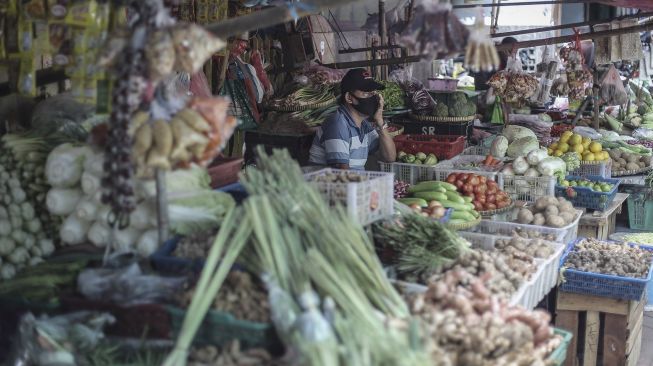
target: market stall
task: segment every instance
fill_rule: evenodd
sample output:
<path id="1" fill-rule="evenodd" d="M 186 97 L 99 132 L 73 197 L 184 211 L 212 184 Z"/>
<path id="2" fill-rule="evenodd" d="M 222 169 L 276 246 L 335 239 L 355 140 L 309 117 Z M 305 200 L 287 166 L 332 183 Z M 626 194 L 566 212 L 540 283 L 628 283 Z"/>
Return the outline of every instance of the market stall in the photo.
<path id="1" fill-rule="evenodd" d="M 653 130 L 653 98 L 649 89 L 652 47 L 637 32 L 653 28 L 647 13 L 625 15 L 601 22 L 587 19 L 573 35 L 497 45 L 480 9 L 470 23 L 456 11 L 470 6 L 418 0 L 399 5 L 387 16 L 384 0 L 379 3 L 378 29 L 366 35 L 367 47 L 337 49 L 345 34 L 330 9 L 348 2 L 186 1 L 179 3 L 150 0 L 134 3 L 9 1 L 0 6 L 3 29 L 0 56 L 10 75 L 8 87 L 36 106 L 22 116 L 13 95 L 0 136 L 0 363 L 44 365 L 507 365 L 637 365 L 646 337 L 645 320 L 653 259 L 653 202 L 650 185 Z M 360 136 L 358 145 L 371 138 L 386 139 L 377 164 L 371 154 L 366 169 L 338 169 L 349 164 L 306 167 L 327 118 L 345 108 L 355 89 L 342 89 L 349 68 L 362 67 L 364 80 L 379 79 L 382 99 L 365 119 L 378 116 L 379 125 Z M 413 72 L 413 62 L 439 59 L 452 64 L 422 79 Z M 545 46 L 532 70 L 522 63 L 518 48 L 536 44 Z M 490 92 L 474 90 L 471 79 L 485 72 Z M 364 54 L 364 60 L 339 62 L 334 52 Z M 48 79 L 41 69 L 46 59 L 53 61 Z M 506 4 L 483 4 L 495 14 Z M 352 117 L 350 131 L 364 130 Z M 46 85 L 60 80 L 55 95 Z"/>

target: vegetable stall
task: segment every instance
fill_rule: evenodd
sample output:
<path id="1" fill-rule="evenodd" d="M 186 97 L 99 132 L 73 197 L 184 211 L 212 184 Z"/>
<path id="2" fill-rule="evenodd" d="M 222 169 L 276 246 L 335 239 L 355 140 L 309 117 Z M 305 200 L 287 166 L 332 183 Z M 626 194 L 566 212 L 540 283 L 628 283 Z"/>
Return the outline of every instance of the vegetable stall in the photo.
<path id="1" fill-rule="evenodd" d="M 501 34 L 485 26 L 484 15 L 494 19 L 505 4 L 483 4 L 470 15 L 467 4 L 421 1 L 400 4 L 388 14 L 383 0 L 365 25 L 364 47 L 352 48 L 341 28 L 342 14 L 332 11 L 348 1 L 267 2 L 163 1 L 122 2 L 85 0 L 74 2 L 9 1 L 0 5 L 0 16 L 6 31 L 0 36 L 0 68 L 10 76 L 4 86 L 14 94 L 0 98 L 0 261 L 0 363 L 38 365 L 412 365 L 572 365 L 577 364 L 632 365 L 640 359 L 653 260 L 652 194 L 653 102 L 649 88 L 650 47 L 636 32 L 649 26 L 648 13 L 625 15 L 610 22 L 606 31 L 580 29 L 574 36 L 495 44 Z M 346 170 L 308 165 L 311 146 L 325 119 L 340 107 L 340 82 L 348 68 L 364 67 L 383 84 L 384 117 L 397 152 L 396 162 L 369 157 L 365 170 Z M 531 45 L 544 46 L 532 71 L 518 50 Z M 426 77 L 415 71 L 423 60 L 440 62 Z M 583 39 L 592 39 L 597 57 L 589 61 Z M 338 54 L 364 55 L 364 61 L 342 61 Z M 493 90 L 474 89 L 476 77 Z M 511 31 L 516 35 L 540 32 L 536 29 Z"/>

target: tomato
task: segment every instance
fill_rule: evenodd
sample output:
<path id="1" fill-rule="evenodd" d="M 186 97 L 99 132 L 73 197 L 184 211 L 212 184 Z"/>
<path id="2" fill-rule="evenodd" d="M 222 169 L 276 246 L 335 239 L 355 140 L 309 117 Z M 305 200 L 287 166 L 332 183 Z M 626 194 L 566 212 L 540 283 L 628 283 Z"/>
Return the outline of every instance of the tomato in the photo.
<path id="1" fill-rule="evenodd" d="M 492 203 L 493 205 L 496 201 L 496 196 L 493 194 L 488 194 L 486 197 L 487 204 L 488 203 Z"/>
<path id="2" fill-rule="evenodd" d="M 483 211 L 484 206 L 483 203 L 482 203 L 478 201 L 474 201 L 473 204 L 476 210 L 479 211 Z"/>
<path id="3" fill-rule="evenodd" d="M 486 192 L 487 188 L 487 186 L 483 184 L 479 184 L 474 187 L 474 193 L 480 194 L 484 194 Z"/>
<path id="4" fill-rule="evenodd" d="M 479 180 L 480 184 L 486 184 L 487 182 L 487 177 L 483 176 L 479 176 Z"/>
<path id="5" fill-rule="evenodd" d="M 495 186 L 488 186 L 486 193 L 489 194 L 495 195 L 498 191 L 498 188 Z"/>
<path id="6" fill-rule="evenodd" d="M 478 177 L 474 176 L 470 176 L 470 178 L 468 178 L 467 183 L 471 184 L 471 185 L 475 186 L 479 185 L 480 182 Z"/>
<path id="7" fill-rule="evenodd" d="M 495 204 L 491 203 L 487 203 L 485 206 L 486 210 L 496 210 L 497 208 L 497 206 Z"/>
<path id="8" fill-rule="evenodd" d="M 446 182 L 452 184 L 454 184 L 456 182 L 457 178 L 455 174 L 451 174 L 446 178 Z"/>

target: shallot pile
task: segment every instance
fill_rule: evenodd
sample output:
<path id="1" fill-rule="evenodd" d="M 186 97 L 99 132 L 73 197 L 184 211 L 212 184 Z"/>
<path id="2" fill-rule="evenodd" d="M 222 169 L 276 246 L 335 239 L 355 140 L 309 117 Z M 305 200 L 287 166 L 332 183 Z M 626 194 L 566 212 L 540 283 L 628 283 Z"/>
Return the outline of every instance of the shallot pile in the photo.
<path id="1" fill-rule="evenodd" d="M 402 181 L 395 181 L 394 186 L 394 197 L 395 199 L 399 198 L 403 198 L 407 196 L 408 192 L 407 191 L 410 186 L 411 185 L 407 183 Z"/>
<path id="2" fill-rule="evenodd" d="M 563 266 L 567 268 L 575 269 L 581 271 L 636 278 L 646 278 L 650 269 L 653 256 L 653 252 L 625 244 L 603 242 L 595 239 L 588 238 L 576 244 L 568 256 Z"/>
<path id="3" fill-rule="evenodd" d="M 446 273 L 439 282 L 431 283 L 425 293 L 414 295 L 409 298 L 412 313 L 418 315 L 425 323 L 424 330 L 428 336 L 427 350 L 439 365 L 483 366 L 498 365 L 509 365 L 522 366 L 545 365 L 547 356 L 561 343 L 560 337 L 554 335 L 552 329 L 549 325 L 550 317 L 548 313 L 541 311 L 527 311 L 519 307 L 510 307 L 503 301 L 491 295 L 483 280 L 474 276 L 463 270 L 457 270 Z"/>

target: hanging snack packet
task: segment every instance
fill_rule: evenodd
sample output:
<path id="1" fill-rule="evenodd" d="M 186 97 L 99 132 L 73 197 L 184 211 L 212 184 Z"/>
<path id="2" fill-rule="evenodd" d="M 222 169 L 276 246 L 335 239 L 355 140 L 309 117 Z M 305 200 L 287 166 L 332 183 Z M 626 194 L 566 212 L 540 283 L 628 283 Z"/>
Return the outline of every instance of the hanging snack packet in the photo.
<path id="1" fill-rule="evenodd" d="M 25 53 L 32 52 L 34 47 L 33 46 L 34 35 L 33 30 L 33 22 L 29 20 L 20 18 L 18 22 L 18 53 Z"/>
<path id="2" fill-rule="evenodd" d="M 18 9 L 21 15 L 31 20 L 36 19 L 47 19 L 47 13 L 45 0 L 19 0 L 18 6 L 19 5 Z"/>
<path id="3" fill-rule="evenodd" d="M 18 93 L 27 96 L 36 96 L 37 89 L 36 86 L 36 74 L 34 66 L 34 59 L 33 54 L 23 54 L 20 61 L 18 83 L 17 87 Z"/>
<path id="4" fill-rule="evenodd" d="M 177 24 L 172 31 L 172 37 L 175 48 L 176 58 L 175 69 L 178 71 L 184 71 L 190 74 L 196 73 L 204 64 L 213 53 L 223 48 L 226 44 L 223 40 L 219 39 L 202 27 L 194 24 Z"/>
<path id="5" fill-rule="evenodd" d="M 66 24 L 54 23 L 50 23 L 48 28 L 49 32 L 50 47 L 52 51 L 53 59 L 53 63 L 55 67 L 66 67 L 74 65 L 74 35 L 73 28 Z"/>

